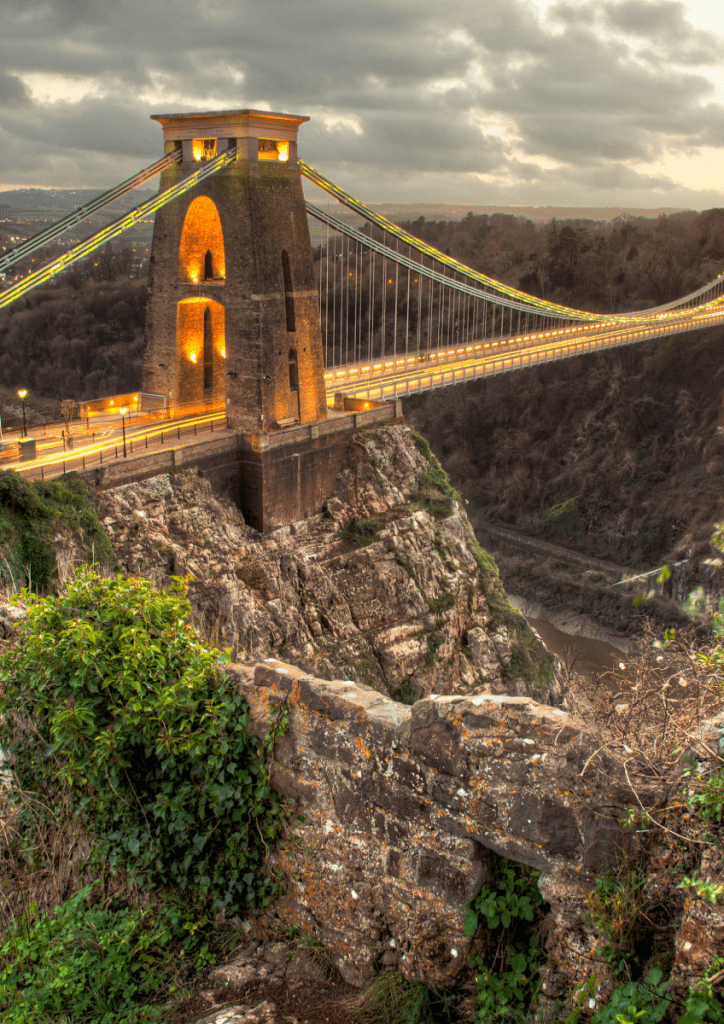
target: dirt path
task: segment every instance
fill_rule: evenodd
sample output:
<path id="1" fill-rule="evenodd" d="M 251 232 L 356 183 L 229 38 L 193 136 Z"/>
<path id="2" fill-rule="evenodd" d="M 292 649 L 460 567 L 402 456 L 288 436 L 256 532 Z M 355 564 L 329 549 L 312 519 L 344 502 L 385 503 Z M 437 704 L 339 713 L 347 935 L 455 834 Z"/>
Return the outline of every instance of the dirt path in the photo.
<path id="1" fill-rule="evenodd" d="M 508 529 L 497 526 L 479 518 L 475 518 L 473 514 L 470 518 L 476 533 L 487 534 L 500 539 L 517 544 L 525 548 L 562 559 L 576 562 L 590 568 L 620 576 L 634 575 L 638 571 L 611 562 L 590 557 L 571 549 L 530 537 Z"/>

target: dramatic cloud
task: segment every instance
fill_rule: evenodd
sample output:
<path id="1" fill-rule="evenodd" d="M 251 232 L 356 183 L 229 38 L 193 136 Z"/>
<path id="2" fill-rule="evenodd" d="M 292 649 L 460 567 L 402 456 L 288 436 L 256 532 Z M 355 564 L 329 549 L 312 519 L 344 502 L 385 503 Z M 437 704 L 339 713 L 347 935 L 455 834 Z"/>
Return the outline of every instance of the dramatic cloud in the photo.
<path id="1" fill-rule="evenodd" d="M 261 107 L 311 115 L 299 139 L 306 160 L 368 201 L 621 205 L 712 205 L 718 200 L 715 179 L 697 180 L 699 154 L 724 145 L 724 107 L 717 89 L 716 69 L 724 55 L 723 38 L 692 23 L 686 4 L 672 0 L 565 0 L 540 9 L 525 0 L 396 0 L 276 0 L 273 5 L 251 0 L 0 0 L 3 17 L 0 59 L 0 182 L 31 185 L 108 186 L 153 160 L 161 150 L 160 130 L 148 119 L 151 113 L 213 108 Z M 678 179 L 665 169 L 676 164 Z"/>

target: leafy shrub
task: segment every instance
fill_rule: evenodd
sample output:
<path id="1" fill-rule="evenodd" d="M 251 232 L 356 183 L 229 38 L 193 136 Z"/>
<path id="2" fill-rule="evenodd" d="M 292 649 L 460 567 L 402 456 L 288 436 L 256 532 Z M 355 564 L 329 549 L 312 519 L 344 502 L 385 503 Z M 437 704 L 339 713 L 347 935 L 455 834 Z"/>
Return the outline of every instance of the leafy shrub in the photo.
<path id="1" fill-rule="evenodd" d="M 174 885 L 212 899 L 214 909 L 235 913 L 248 905 L 268 902 L 271 883 L 262 873 L 266 854 L 280 838 L 285 818 L 281 801 L 271 792 L 264 756 L 268 748 L 248 732 L 249 708 L 230 678 L 219 673 L 220 652 L 205 649 L 188 621 L 190 605 L 181 595 L 183 580 L 174 591 L 157 593 L 148 582 L 123 578 L 103 579 L 84 567 L 57 598 L 30 599 L 20 643 L 0 661 L 0 747 L 9 755 L 19 790 L 33 795 L 32 812 L 27 801 L 20 801 L 18 830 L 30 844 L 38 806 L 79 815 L 94 840 L 94 860 L 114 873 L 124 869 L 144 887 Z"/>
<path id="2" fill-rule="evenodd" d="M 684 1013 L 679 1019 L 677 1024 L 724 1024 L 724 1003 L 717 988 L 717 982 L 720 978 L 720 973 L 724 965 L 724 960 L 718 957 L 714 957 L 701 980 L 693 986 L 688 995 L 685 1005 Z"/>
<path id="3" fill-rule="evenodd" d="M 47 1024 L 49 1020 L 92 1021 L 96 1024 L 136 1024 L 158 1020 L 162 1010 L 149 1004 L 161 995 L 173 995 L 179 975 L 192 965 L 197 969 L 214 960 L 204 935 L 203 925 L 180 900 L 167 897 L 158 905 L 130 907 L 114 900 L 110 905 L 92 904 L 92 886 L 85 887 L 50 914 L 33 923 L 28 916 L 15 923 L 0 942 L 0 1010 L 5 1024 Z"/>
<path id="4" fill-rule="evenodd" d="M 671 1002 L 663 995 L 669 980 L 664 978 L 660 969 L 653 967 L 642 981 L 629 983 L 614 990 L 608 1003 L 592 1015 L 591 1024 L 658 1024 L 663 1018 Z"/>
<path id="5" fill-rule="evenodd" d="M 476 974 L 478 1017 L 480 1024 L 495 1024 L 508 1020 L 523 1021 L 538 988 L 537 973 L 546 958 L 540 946 L 537 926 L 542 918 L 545 905 L 536 885 L 539 872 L 500 858 L 491 884 L 483 886 L 466 911 L 464 925 L 466 935 L 472 938 L 483 918 L 489 933 L 484 939 L 484 951 L 476 956 L 473 964 Z"/>

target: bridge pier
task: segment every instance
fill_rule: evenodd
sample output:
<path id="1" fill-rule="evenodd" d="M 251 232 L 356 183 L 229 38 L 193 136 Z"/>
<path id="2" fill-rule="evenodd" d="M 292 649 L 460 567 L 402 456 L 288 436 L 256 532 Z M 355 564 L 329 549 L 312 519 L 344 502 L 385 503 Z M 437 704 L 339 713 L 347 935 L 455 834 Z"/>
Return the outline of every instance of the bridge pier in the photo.
<path id="1" fill-rule="evenodd" d="M 96 488 L 105 489 L 167 473 L 195 469 L 208 481 L 216 494 L 231 500 L 240 508 L 248 525 L 265 534 L 322 511 L 325 501 L 333 491 L 337 475 L 347 462 L 350 437 L 357 431 L 403 420 L 401 399 L 387 403 L 366 403 L 366 409 L 333 414 L 326 420 L 274 432 L 225 434 L 217 440 L 172 447 L 126 459 L 121 459 L 86 470 L 75 470 Z"/>

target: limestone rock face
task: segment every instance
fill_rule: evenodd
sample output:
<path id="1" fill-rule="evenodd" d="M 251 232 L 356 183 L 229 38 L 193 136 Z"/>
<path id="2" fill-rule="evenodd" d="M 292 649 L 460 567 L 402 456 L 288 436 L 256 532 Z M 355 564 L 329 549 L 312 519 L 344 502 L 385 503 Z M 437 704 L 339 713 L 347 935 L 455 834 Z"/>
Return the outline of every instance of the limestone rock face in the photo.
<path id="1" fill-rule="evenodd" d="M 26 612 L 24 607 L 19 605 L 0 605 L 0 640 L 9 639 L 15 632 L 19 624 L 24 620 Z"/>
<path id="2" fill-rule="evenodd" d="M 408 702 L 431 693 L 504 692 L 535 695 L 541 701 L 559 702 L 544 651 L 523 619 L 510 608 L 494 569 L 481 570 L 475 539 L 466 515 L 455 500 L 426 502 L 423 483 L 432 468 L 407 427 L 392 426 L 351 437 L 347 459 L 324 513 L 263 538 L 245 525 L 238 509 L 215 498 L 207 482 L 193 474 L 166 475 L 112 489 L 101 494 L 105 524 L 124 572 L 149 577 L 158 587 L 167 584 L 171 575 L 190 575 L 190 601 L 220 646 L 232 647 L 235 659 L 252 662 L 274 654 L 319 676 L 348 678 Z M 499 614 L 490 612 L 493 597 Z"/>
<path id="3" fill-rule="evenodd" d="M 521 697 L 502 695 L 428 697 L 409 707 L 348 680 L 323 681 L 272 659 L 255 667 L 233 666 L 239 687 L 250 704 L 254 728 L 263 736 L 282 702 L 288 706 L 290 725 L 276 745 L 273 786 L 296 801 L 305 822 L 294 822 L 284 849 L 274 854 L 274 865 L 286 878 L 285 893 L 275 905 L 276 923 L 314 933 L 330 951 L 344 979 L 362 985 L 380 963 L 433 985 L 448 986 L 466 966 L 471 945 L 463 930 L 465 906 L 490 876 L 490 850 L 544 871 L 544 894 L 555 914 L 556 942 L 565 949 L 568 935 L 575 932 L 583 956 L 596 944 L 582 924 L 582 900 L 596 872 L 616 858 L 626 841 L 618 823 L 634 800 L 623 770 L 567 712 Z M 560 951 L 546 983 L 568 989 L 588 961 Z"/>

